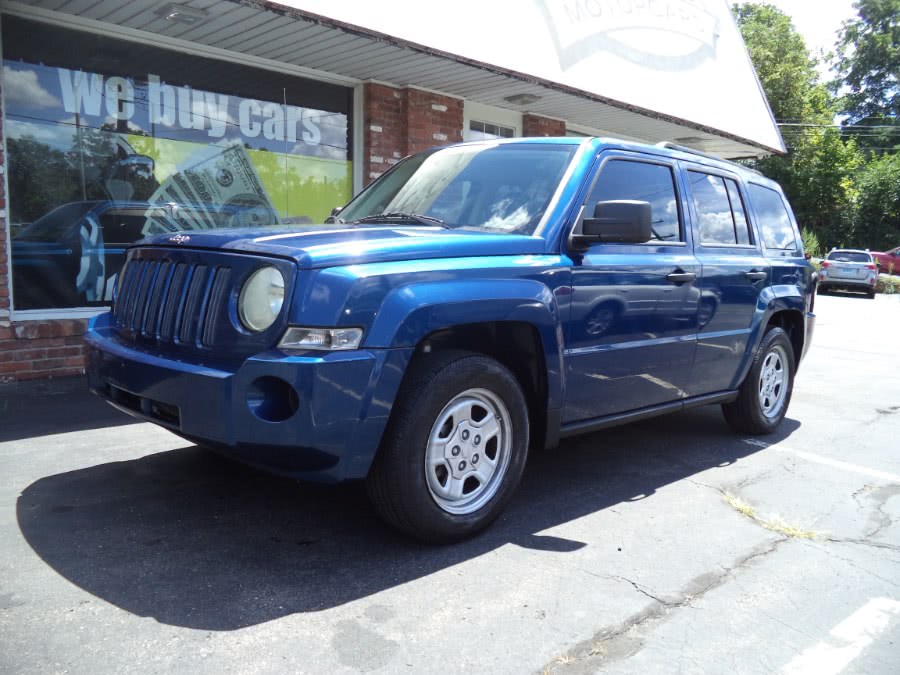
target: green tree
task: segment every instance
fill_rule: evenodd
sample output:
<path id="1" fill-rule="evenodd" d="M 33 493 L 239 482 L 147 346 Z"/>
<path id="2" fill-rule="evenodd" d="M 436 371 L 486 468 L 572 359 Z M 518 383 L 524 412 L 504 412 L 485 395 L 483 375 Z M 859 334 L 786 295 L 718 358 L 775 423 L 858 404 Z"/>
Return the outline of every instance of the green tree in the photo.
<path id="1" fill-rule="evenodd" d="M 804 40 L 794 27 L 789 17 L 771 5 L 753 2 L 733 5 L 733 12 L 775 117 L 780 122 L 792 120 L 798 121 L 806 119 L 810 116 L 827 112 L 829 98 L 826 88 L 818 82 L 817 61 L 811 57 Z"/>
<path id="2" fill-rule="evenodd" d="M 837 56 L 834 70 L 838 76 L 832 87 L 835 91 L 848 90 L 842 100 L 842 111 L 848 113 L 854 122 L 874 118 L 897 118 L 900 114 L 900 0 L 857 0 L 854 5 L 858 16 L 844 24 L 837 46 Z"/>
<path id="3" fill-rule="evenodd" d="M 855 195 L 853 175 L 863 161 L 854 141 L 843 138 L 839 129 L 833 126 L 834 102 L 826 86 L 820 82 L 816 68 L 817 62 L 810 54 L 803 39 L 783 12 L 772 6 L 758 3 L 745 3 L 732 8 L 776 120 L 780 123 L 788 151 L 785 156 L 771 156 L 754 162 L 755 167 L 781 184 L 791 203 L 800 225 L 815 234 L 825 247 L 835 244 L 852 223 L 852 206 Z"/>
<path id="4" fill-rule="evenodd" d="M 872 160 L 861 170 L 857 178 L 858 194 L 856 205 L 855 224 L 848 244 L 882 250 L 900 245 L 900 154 L 888 154 Z"/>

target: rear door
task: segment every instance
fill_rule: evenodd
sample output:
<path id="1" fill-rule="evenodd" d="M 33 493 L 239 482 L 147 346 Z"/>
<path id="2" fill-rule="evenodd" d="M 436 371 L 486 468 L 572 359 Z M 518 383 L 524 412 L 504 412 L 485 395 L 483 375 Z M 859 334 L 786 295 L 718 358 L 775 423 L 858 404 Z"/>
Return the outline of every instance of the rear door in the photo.
<path id="1" fill-rule="evenodd" d="M 651 203 L 653 239 L 643 244 L 594 243 L 583 255 L 573 255 L 573 282 L 570 320 L 567 327 L 567 396 L 563 422 L 574 422 L 680 400 L 689 377 L 694 354 L 699 293 L 696 283 L 700 269 L 685 237 L 683 202 L 673 159 L 609 150 L 600 154 L 598 170 L 583 207 L 589 213 L 600 200 L 637 200 Z"/>
<path id="2" fill-rule="evenodd" d="M 754 315 L 757 309 L 760 293 L 770 279 L 770 267 L 748 218 L 747 199 L 742 183 L 735 174 L 684 162 L 685 175 L 687 179 L 695 253 L 701 265 L 699 320 L 697 351 L 687 394 L 691 396 L 707 394 L 736 388 L 743 355 L 747 348 Z"/>

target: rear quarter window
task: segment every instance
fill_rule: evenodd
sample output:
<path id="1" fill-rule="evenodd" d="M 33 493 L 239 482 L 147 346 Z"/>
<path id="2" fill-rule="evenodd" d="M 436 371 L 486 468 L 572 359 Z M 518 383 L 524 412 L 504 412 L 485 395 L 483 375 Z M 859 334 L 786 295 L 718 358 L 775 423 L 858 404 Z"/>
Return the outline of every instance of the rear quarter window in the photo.
<path id="1" fill-rule="evenodd" d="M 749 191 L 750 197 L 758 222 L 758 228 L 766 249 L 787 250 L 798 251 L 798 239 L 786 206 L 783 199 L 779 193 L 769 188 L 754 184 L 749 184 Z"/>

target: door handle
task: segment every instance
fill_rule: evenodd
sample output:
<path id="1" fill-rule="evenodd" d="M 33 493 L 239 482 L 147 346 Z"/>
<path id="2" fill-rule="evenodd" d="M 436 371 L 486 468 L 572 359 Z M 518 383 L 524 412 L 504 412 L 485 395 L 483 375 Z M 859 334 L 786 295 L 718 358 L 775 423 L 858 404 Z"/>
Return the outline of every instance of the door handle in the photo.
<path id="1" fill-rule="evenodd" d="M 754 282 L 763 280 L 767 278 L 767 272 L 763 271 L 752 270 L 744 273 L 746 278 Z"/>
<path id="2" fill-rule="evenodd" d="M 697 276 L 696 274 L 691 272 L 676 271 L 667 275 L 666 278 L 669 282 L 676 284 L 681 284 L 691 282 L 696 280 Z"/>

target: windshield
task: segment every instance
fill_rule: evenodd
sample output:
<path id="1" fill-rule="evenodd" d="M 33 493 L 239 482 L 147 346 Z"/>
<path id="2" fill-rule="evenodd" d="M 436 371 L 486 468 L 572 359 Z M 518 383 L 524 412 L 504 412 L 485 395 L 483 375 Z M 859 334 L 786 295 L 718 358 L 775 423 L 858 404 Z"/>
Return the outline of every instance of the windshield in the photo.
<path id="1" fill-rule="evenodd" d="M 97 205 L 97 201 L 86 201 L 84 202 L 72 202 L 58 207 L 47 213 L 23 229 L 15 238 L 15 240 L 41 242 L 55 242 L 61 239 L 81 217 Z"/>
<path id="2" fill-rule="evenodd" d="M 831 251 L 826 259 L 840 262 L 861 263 L 869 263 L 873 261 L 870 254 L 862 252 L 844 251 Z"/>
<path id="3" fill-rule="evenodd" d="M 343 222 L 352 222 L 382 214 L 408 214 L 437 219 L 445 226 L 472 228 L 529 235 L 534 232 L 578 147 L 574 145 L 512 144 L 479 144 L 445 148 L 416 155 L 405 160 L 363 192 L 339 214 Z"/>

